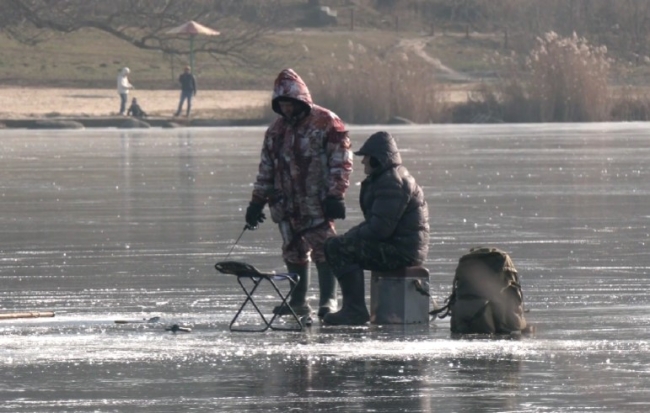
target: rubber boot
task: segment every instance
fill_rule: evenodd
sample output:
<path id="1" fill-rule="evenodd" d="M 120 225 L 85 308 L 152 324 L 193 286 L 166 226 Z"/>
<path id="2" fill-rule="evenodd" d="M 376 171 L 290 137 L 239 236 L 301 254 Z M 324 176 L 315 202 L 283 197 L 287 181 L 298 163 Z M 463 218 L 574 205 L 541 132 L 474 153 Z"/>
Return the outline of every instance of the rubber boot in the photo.
<path id="1" fill-rule="evenodd" d="M 330 325 L 362 325 L 368 322 L 370 318 L 365 302 L 365 294 L 364 273 L 361 268 L 355 268 L 336 277 L 340 285 L 343 297 L 343 308 L 338 312 L 326 314 L 323 319 L 324 323 Z"/>
<path id="2" fill-rule="evenodd" d="M 329 264 L 326 261 L 321 263 L 316 263 L 319 282 L 319 308 L 317 314 L 319 318 L 323 318 L 327 314 L 336 310 L 337 306 L 337 296 L 336 292 L 337 286 L 337 281 L 330 268 Z"/>
<path id="3" fill-rule="evenodd" d="M 300 277 L 299 281 L 294 289 L 289 300 L 289 305 L 298 316 L 302 316 L 311 314 L 312 310 L 306 300 L 306 296 L 310 280 L 310 272 L 309 263 L 301 264 L 296 264 L 285 262 L 286 266 L 289 273 L 297 273 Z M 286 315 L 291 314 L 289 310 L 286 306 L 276 306 L 273 310 L 273 314 Z"/>

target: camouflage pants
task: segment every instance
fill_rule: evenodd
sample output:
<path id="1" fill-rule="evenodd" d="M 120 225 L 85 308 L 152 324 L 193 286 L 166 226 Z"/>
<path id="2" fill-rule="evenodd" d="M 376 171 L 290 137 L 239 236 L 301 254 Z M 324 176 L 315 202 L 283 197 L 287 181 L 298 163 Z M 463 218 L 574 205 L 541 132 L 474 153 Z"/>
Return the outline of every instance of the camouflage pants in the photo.
<path id="1" fill-rule="evenodd" d="M 303 264 L 309 262 L 310 255 L 313 261 L 317 263 L 325 262 L 324 245 L 326 240 L 332 237 L 336 236 L 334 225 L 331 221 L 327 221 L 322 224 L 291 236 L 291 240 L 283 245 L 282 250 L 282 256 L 285 262 L 297 264 Z"/>
<path id="2" fill-rule="evenodd" d="M 325 243 L 325 253 L 328 263 L 336 275 L 340 275 L 348 271 L 348 269 L 354 266 L 358 266 L 365 270 L 378 271 L 386 271 L 413 265 L 412 261 L 405 257 L 392 245 L 383 242 L 362 240 L 344 235 L 328 239 Z"/>

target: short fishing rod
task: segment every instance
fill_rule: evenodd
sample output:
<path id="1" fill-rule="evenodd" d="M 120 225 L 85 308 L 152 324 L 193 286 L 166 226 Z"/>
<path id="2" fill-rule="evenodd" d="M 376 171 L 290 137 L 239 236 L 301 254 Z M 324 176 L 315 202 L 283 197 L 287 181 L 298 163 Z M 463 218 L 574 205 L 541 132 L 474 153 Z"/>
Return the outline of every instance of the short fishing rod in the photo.
<path id="1" fill-rule="evenodd" d="M 246 230 L 254 230 L 258 227 L 256 226 L 250 226 L 249 224 L 245 224 L 245 225 L 241 233 L 233 245 L 232 245 L 230 250 L 224 260 L 227 260 L 231 254 L 234 248 L 238 243 Z"/>

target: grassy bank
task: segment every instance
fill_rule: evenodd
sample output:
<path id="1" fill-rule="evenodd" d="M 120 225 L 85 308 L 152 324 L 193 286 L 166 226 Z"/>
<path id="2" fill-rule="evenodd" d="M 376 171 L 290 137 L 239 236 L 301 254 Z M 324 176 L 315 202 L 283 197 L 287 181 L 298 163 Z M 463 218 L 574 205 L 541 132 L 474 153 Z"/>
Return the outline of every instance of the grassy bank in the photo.
<path id="1" fill-rule="evenodd" d="M 13 86 L 33 86 L 87 88 L 114 88 L 116 75 L 121 67 L 128 66 L 131 70 L 131 80 L 142 88 L 153 89 L 176 89 L 178 76 L 189 60 L 187 55 L 169 55 L 156 51 L 143 50 L 106 34 L 90 29 L 86 29 L 79 32 L 65 35 L 53 34 L 49 41 L 35 46 L 27 46 L 0 36 L 0 85 Z M 199 54 L 195 55 L 195 73 L 202 89 L 270 89 L 275 76 L 283 67 L 292 67 L 303 73 L 315 67 L 331 66 L 335 62 L 344 62 L 349 59 L 349 43 L 360 44 L 369 50 L 378 51 L 390 49 L 399 39 L 394 33 L 379 31 L 334 32 L 318 31 L 290 31 L 272 35 L 273 50 L 258 51 L 258 55 L 265 55 L 260 61 L 241 64 L 236 66 L 224 59 Z"/>

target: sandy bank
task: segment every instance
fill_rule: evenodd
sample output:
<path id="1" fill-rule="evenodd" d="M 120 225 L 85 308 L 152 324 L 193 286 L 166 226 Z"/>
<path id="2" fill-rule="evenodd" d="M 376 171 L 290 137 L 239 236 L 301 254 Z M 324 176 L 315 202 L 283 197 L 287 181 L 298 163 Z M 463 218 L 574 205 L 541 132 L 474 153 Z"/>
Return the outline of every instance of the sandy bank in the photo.
<path id="1" fill-rule="evenodd" d="M 120 98 L 115 90 L 101 89 L 18 88 L 4 87 L 0 89 L 0 118 L 7 119 L 39 118 L 56 116 L 71 117 L 91 117 L 116 116 L 119 110 Z M 231 117 L 234 112 L 261 112 L 259 108 L 269 104 L 271 93 L 267 91 L 243 91 L 199 90 L 193 102 L 192 118 L 215 118 L 220 119 Z M 175 90 L 136 90 L 132 91 L 129 98 L 136 97 L 147 114 L 156 117 L 171 117 L 177 108 L 180 92 Z"/>

